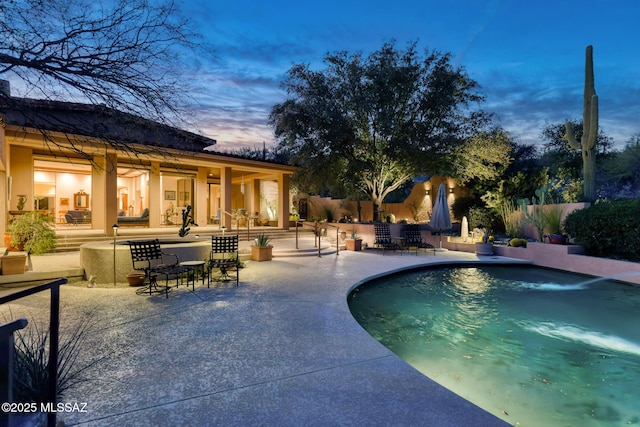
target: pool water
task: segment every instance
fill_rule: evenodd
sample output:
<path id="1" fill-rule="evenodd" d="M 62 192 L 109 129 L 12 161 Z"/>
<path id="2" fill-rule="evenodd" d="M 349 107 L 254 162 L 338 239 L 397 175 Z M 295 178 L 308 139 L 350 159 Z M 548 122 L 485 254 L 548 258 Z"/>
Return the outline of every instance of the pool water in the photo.
<path id="1" fill-rule="evenodd" d="M 444 268 L 392 275 L 369 282 L 354 290 L 349 297 L 349 306 L 356 320 L 375 338 L 425 375 L 514 426 L 605 426 L 640 425 L 640 287 L 612 281 L 586 279 L 582 276 L 524 266 L 484 266 Z"/>

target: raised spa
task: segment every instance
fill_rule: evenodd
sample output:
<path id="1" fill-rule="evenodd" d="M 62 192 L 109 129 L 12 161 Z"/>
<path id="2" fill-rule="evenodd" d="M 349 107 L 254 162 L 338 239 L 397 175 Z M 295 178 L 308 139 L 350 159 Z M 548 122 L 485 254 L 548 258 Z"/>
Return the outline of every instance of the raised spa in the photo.
<path id="1" fill-rule="evenodd" d="M 93 276 L 95 283 L 102 284 L 114 283 L 114 247 L 113 242 L 92 242 L 84 244 L 80 247 L 80 266 L 84 268 L 86 280 Z M 199 260 L 205 260 L 209 258 L 211 247 L 210 239 L 194 239 L 173 239 L 160 239 L 162 251 L 177 255 L 180 261 Z M 117 282 L 126 282 L 126 275 L 134 271 L 128 241 L 116 241 L 115 250 L 115 276 Z"/>
<path id="2" fill-rule="evenodd" d="M 372 336 L 424 374 L 465 398 L 513 425 L 532 426 L 603 426 L 640 425 L 640 292 L 637 286 L 532 267 L 483 266 L 442 268 L 394 275 L 368 282 L 354 290 L 349 297 L 349 306 L 355 318 Z"/>

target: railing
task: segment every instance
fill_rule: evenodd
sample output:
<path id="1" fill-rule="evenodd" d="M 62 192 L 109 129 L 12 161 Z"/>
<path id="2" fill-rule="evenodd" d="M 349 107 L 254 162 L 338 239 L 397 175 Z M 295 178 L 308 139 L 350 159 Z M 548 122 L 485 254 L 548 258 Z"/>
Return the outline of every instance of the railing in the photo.
<path id="1" fill-rule="evenodd" d="M 321 244 L 322 230 L 326 230 L 327 227 L 331 227 L 336 229 L 336 255 L 339 255 L 340 248 L 339 247 L 339 241 L 340 229 L 339 225 L 331 223 L 310 222 L 306 222 L 303 220 L 297 220 L 296 223 L 296 249 L 298 249 L 298 222 L 300 221 L 303 227 L 311 227 L 314 231 L 314 244 L 318 249 L 318 257 L 321 257 Z M 322 228 L 320 225 L 322 224 Z"/>
<path id="2" fill-rule="evenodd" d="M 48 375 L 49 381 L 47 392 L 49 408 L 56 408 L 59 334 L 60 300 L 60 286 L 67 283 L 66 277 L 54 281 L 8 295 L 0 298 L 0 305 L 7 303 L 47 290 L 51 290 L 50 307 Z M 0 403 L 11 403 L 12 393 L 12 376 L 15 346 L 13 334 L 16 330 L 24 328 L 28 323 L 26 319 L 21 318 L 7 324 L 0 326 L 0 379 L 7 379 L 5 388 L 0 387 Z M 0 411 L 0 426 L 12 426 L 11 411 Z M 47 426 L 52 427 L 56 425 L 56 412 L 47 412 Z"/>

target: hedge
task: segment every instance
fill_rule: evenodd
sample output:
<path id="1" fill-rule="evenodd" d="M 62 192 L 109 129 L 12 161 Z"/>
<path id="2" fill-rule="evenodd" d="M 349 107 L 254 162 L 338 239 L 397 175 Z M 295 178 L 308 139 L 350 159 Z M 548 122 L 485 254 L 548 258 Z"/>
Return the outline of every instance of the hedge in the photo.
<path id="1" fill-rule="evenodd" d="M 640 199 L 629 199 L 625 200 L 609 200 L 601 201 L 588 208 L 574 211 L 567 216 L 564 222 L 564 231 L 580 245 L 584 247 L 586 254 L 594 256 L 621 259 L 638 262 L 640 258 Z"/>

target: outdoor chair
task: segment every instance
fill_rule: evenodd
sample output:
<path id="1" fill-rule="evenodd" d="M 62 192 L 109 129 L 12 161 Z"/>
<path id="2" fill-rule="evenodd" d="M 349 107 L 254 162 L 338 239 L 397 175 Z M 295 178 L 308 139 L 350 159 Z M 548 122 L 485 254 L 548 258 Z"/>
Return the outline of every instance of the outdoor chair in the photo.
<path id="1" fill-rule="evenodd" d="M 219 274 L 213 280 L 220 282 L 232 281 L 235 275 L 236 286 L 239 286 L 239 272 L 240 264 L 238 254 L 238 235 L 226 236 L 227 237 L 212 236 L 212 247 L 208 267 L 208 277 L 212 278 L 211 271 L 218 268 Z"/>
<path id="2" fill-rule="evenodd" d="M 415 247 L 417 255 L 419 249 L 425 249 L 425 252 L 432 251 L 435 257 L 436 251 L 434 246 L 424 241 L 422 237 L 419 224 L 404 224 L 403 229 L 404 245 L 406 249 Z"/>
<path id="3" fill-rule="evenodd" d="M 375 235 L 374 246 L 375 249 L 380 249 L 384 251 L 389 250 L 395 251 L 400 250 L 402 254 L 402 247 L 398 243 L 393 241 L 390 234 L 390 228 L 388 223 L 374 223 L 374 231 Z"/>
<path id="4" fill-rule="evenodd" d="M 174 254 L 164 253 L 161 249 L 160 243 L 157 238 L 152 240 L 132 240 L 128 242 L 131 254 L 133 267 L 136 270 L 144 272 L 147 286 L 140 289 L 136 292 L 137 294 L 165 292 L 167 299 L 170 286 L 168 285 L 169 277 L 175 275 L 178 281 L 180 274 L 190 271 L 189 268 L 180 266 L 178 256 Z M 159 285 L 157 281 L 158 276 L 165 276 L 165 286 Z"/>

